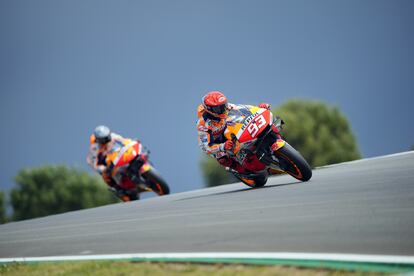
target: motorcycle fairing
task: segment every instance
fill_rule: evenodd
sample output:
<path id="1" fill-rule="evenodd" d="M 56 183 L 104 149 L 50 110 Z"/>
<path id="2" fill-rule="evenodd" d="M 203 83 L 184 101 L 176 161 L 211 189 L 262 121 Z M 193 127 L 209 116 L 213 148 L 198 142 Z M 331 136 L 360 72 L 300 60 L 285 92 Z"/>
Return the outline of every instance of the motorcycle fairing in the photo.
<path id="1" fill-rule="evenodd" d="M 236 136 L 241 143 L 249 141 L 257 138 L 260 133 L 270 124 L 272 123 L 272 115 L 270 111 L 266 109 L 260 108 L 252 108 L 252 113 L 250 116 L 246 117 L 243 123 Z"/>
<path id="2" fill-rule="evenodd" d="M 117 156 L 113 159 L 112 163 L 113 163 L 115 167 L 122 166 L 126 164 L 129 164 L 135 157 L 141 153 L 141 144 L 136 141 L 135 141 L 130 140 L 125 142 L 123 147 L 119 150 Z"/>
<path id="3" fill-rule="evenodd" d="M 249 143 L 254 143 L 257 139 L 261 132 L 265 130 L 268 125 L 272 123 L 273 117 L 272 113 L 269 110 L 257 107 L 253 107 L 249 109 L 244 108 L 237 110 L 230 110 L 229 115 L 229 120 L 224 135 L 227 140 L 231 140 L 235 141 L 234 154 L 237 155 L 241 148 L 241 144 L 245 142 L 247 147 Z"/>

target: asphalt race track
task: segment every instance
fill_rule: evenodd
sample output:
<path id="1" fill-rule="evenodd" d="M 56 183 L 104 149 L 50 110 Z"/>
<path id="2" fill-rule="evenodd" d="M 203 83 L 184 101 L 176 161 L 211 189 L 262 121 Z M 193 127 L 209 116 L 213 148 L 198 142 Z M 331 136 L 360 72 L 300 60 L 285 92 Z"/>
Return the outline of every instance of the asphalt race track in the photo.
<path id="1" fill-rule="evenodd" d="M 264 188 L 252 189 L 240 183 L 147 199 L 136 202 L 119 204 L 8 224 L 0 225 L 0 258 L 99 254 L 177 252 L 295 252 L 403 255 L 414 255 L 414 152 L 400 154 L 346 163 L 314 170 L 312 180 L 303 184 L 286 175 L 271 178 Z"/>

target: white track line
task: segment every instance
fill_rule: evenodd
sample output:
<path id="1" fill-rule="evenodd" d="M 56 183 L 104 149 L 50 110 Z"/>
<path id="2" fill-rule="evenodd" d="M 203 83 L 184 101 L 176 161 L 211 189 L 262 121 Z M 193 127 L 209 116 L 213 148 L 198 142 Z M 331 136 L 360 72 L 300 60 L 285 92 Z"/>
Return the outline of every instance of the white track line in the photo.
<path id="1" fill-rule="evenodd" d="M 414 265 L 414 256 L 388 255 L 373 255 L 351 254 L 319 253 L 291 253 L 287 252 L 283 253 L 254 252 L 248 253 L 229 252 L 225 253 L 216 253 L 212 252 L 210 253 L 154 253 L 132 254 L 120 254 L 98 255 L 86 255 L 81 256 L 77 255 L 69 256 L 30 257 L 8 258 L 0 258 L 0 263 L 23 262 L 39 262 L 62 261 L 111 260 L 121 260 L 144 259 L 149 261 L 159 259 L 175 259 L 176 261 L 193 259 L 255 259 L 278 260 L 296 260 L 319 261 L 332 261 L 345 262 L 368 263 L 397 264 L 405 264 Z"/>

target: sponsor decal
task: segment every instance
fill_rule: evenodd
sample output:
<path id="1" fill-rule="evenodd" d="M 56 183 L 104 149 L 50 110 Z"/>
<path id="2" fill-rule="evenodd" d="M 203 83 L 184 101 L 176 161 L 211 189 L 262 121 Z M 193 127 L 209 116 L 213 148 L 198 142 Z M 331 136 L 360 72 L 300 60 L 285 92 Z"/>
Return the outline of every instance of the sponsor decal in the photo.
<path id="1" fill-rule="evenodd" d="M 214 157 L 217 159 L 222 157 L 227 155 L 226 154 L 225 152 L 217 152 L 219 153 L 214 154 Z"/>
<path id="2" fill-rule="evenodd" d="M 244 122 L 242 128 L 241 126 L 241 131 L 244 131 L 249 124 L 254 118 L 254 117 L 260 113 L 261 112 L 257 112 L 247 117 Z"/>
<path id="3" fill-rule="evenodd" d="M 218 99 L 218 100 L 220 103 L 225 101 L 225 96 L 224 98 L 223 96 Z"/>
<path id="4" fill-rule="evenodd" d="M 239 162 L 242 166 L 247 156 L 247 151 L 243 150 L 238 153 L 240 154 L 237 154 L 236 158 L 238 162 Z"/>

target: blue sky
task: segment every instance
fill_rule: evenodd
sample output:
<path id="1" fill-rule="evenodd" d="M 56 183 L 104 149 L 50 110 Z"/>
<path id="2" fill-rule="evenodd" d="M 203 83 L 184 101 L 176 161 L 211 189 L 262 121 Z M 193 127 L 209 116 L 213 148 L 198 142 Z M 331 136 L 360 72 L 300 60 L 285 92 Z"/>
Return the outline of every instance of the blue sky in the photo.
<path id="1" fill-rule="evenodd" d="M 85 0 L 63 1 L 39 1 L 0 0 L 0 141 L 2 145 L 0 188 L 10 188 L 18 169 L 49 164 L 68 164 L 88 169 L 85 161 L 90 133 L 97 124 L 105 124 L 121 135 L 138 138 L 152 150 L 151 159 L 170 184 L 173 193 L 204 187 L 199 164 L 201 154 L 197 144 L 196 109 L 203 94 L 210 90 L 222 90 L 232 102 L 256 104 L 263 101 L 278 105 L 291 98 L 317 99 L 339 107 L 350 121 L 364 158 L 408 150 L 414 142 L 413 118 L 414 84 L 414 2 L 393 0 L 341 1 L 228 1 L 168 0 L 112 1 Z"/>

